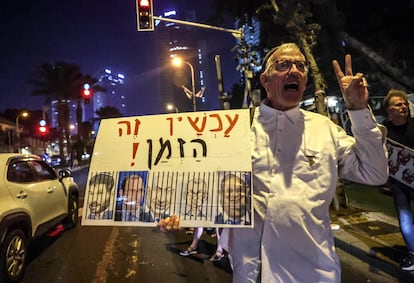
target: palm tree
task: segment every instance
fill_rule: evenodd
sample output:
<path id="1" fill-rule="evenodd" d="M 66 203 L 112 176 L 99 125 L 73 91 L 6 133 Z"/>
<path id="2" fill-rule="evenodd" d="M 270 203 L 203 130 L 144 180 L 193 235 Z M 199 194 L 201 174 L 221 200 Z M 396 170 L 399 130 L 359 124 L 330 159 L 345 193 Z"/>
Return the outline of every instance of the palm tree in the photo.
<path id="1" fill-rule="evenodd" d="M 32 95 L 37 96 L 47 96 L 45 103 L 48 103 L 53 100 L 57 101 L 58 121 L 59 154 L 64 156 L 65 140 L 69 140 L 69 107 L 68 102 L 73 99 L 81 100 L 81 88 L 84 82 L 89 82 L 97 90 L 102 90 L 102 88 L 96 85 L 97 79 L 82 74 L 79 65 L 62 62 L 58 62 L 54 64 L 44 63 L 40 67 L 34 74 L 32 78 L 28 82 L 36 88 L 32 91 Z"/>

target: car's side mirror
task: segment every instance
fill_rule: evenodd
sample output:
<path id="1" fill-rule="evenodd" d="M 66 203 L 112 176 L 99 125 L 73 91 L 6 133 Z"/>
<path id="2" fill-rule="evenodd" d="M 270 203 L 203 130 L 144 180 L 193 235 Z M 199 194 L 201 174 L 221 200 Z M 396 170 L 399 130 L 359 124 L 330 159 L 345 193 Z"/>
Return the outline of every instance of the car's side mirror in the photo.
<path id="1" fill-rule="evenodd" d="M 59 173 L 60 180 L 61 179 L 69 177 L 72 177 L 72 174 L 70 170 L 68 169 L 63 169 L 65 170 L 60 170 Z"/>

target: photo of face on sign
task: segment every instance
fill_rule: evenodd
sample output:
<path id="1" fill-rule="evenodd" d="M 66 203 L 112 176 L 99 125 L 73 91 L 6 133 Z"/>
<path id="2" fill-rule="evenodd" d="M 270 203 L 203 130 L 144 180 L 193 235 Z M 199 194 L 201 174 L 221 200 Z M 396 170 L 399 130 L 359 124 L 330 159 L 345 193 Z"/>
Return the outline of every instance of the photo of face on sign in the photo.
<path id="1" fill-rule="evenodd" d="M 88 219 L 112 219 L 113 215 L 113 211 L 111 206 L 114 184 L 115 184 L 114 177 L 108 172 L 103 172 L 95 174 L 90 180 L 89 183 L 89 199 L 88 208 L 89 212 L 87 216 Z"/>
<path id="2" fill-rule="evenodd" d="M 144 195 L 145 197 L 147 172 L 145 171 L 138 171 L 126 172 L 124 171 L 119 173 L 119 182 L 117 200 L 116 214 L 115 219 L 117 221 L 149 221 L 145 214 Z"/>
<path id="3" fill-rule="evenodd" d="M 185 204 L 187 208 L 186 212 L 186 216 L 197 218 L 204 217 L 206 213 L 205 208 L 207 204 L 208 196 L 208 189 L 206 181 L 205 182 L 203 178 L 196 177 L 190 180 L 189 180 L 186 187 Z"/>
<path id="4" fill-rule="evenodd" d="M 169 172 L 150 172 L 148 179 L 148 184 L 145 199 L 145 204 L 149 211 L 150 219 L 157 222 L 161 219 L 168 217 L 171 213 L 172 205 L 175 201 L 176 195 L 176 190 L 175 186 L 176 182 L 173 173 Z"/>
<path id="5" fill-rule="evenodd" d="M 251 198 L 250 173 L 242 172 L 226 172 L 221 174 L 219 192 L 219 205 L 220 213 L 216 216 L 215 221 L 216 224 L 227 224 L 250 225 L 251 221 Z"/>

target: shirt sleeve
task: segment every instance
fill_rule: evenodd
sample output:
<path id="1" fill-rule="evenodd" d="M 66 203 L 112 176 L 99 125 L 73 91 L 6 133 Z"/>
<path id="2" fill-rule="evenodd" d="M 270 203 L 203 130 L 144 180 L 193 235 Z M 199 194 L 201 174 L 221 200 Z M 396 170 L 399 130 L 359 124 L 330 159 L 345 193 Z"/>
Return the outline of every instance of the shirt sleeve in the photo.
<path id="1" fill-rule="evenodd" d="M 377 124 L 374 117 L 369 109 L 362 109 L 360 110 L 348 111 L 352 127 L 353 139 L 346 135 L 345 131 L 340 131 L 338 135 L 339 153 L 339 172 L 342 177 L 349 180 L 370 185 L 381 185 L 387 182 L 388 176 L 388 160 L 387 153 L 384 141 L 387 133 L 380 129 L 381 125 Z"/>

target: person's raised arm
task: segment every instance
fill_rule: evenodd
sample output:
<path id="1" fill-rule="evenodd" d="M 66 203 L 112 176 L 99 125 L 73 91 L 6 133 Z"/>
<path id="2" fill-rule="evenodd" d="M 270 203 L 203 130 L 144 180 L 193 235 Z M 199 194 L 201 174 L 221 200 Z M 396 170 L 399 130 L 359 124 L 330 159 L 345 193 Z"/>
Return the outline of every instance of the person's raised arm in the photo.
<path id="1" fill-rule="evenodd" d="M 352 68 L 352 64 L 351 55 L 347 54 L 345 57 L 345 61 L 344 72 L 342 71 L 340 66 L 337 60 L 333 60 L 332 64 L 336 77 L 348 110 L 356 110 L 363 109 L 367 107 L 368 99 L 368 95 L 369 95 L 367 86 L 368 86 L 366 79 L 362 73 L 357 73 L 353 76 Z"/>

